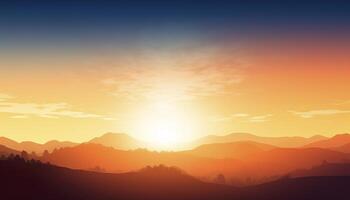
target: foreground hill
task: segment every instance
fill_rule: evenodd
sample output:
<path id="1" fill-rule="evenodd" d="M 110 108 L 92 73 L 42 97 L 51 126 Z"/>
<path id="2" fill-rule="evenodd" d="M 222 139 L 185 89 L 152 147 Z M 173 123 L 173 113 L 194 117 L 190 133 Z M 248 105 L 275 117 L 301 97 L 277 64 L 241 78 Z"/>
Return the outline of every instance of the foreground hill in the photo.
<path id="1" fill-rule="evenodd" d="M 227 143 L 241 141 L 253 141 L 255 142 L 267 144 L 279 147 L 300 147 L 308 144 L 314 142 L 326 139 L 326 137 L 317 135 L 309 138 L 301 137 L 262 137 L 247 133 L 233 133 L 228 135 L 222 136 L 217 136 L 213 135 L 207 136 L 198 140 L 194 142 L 196 146 L 203 145 L 201 144 L 220 143 Z"/>
<path id="2" fill-rule="evenodd" d="M 291 178 L 287 178 L 276 181 L 269 183 L 263 184 L 256 186 L 249 187 L 242 189 L 242 195 L 239 199 L 264 200 L 319 200 L 328 199 L 345 200 L 349 199 L 350 194 L 349 190 L 350 176 L 329 176 L 325 177 L 311 177 Z"/>
<path id="3" fill-rule="evenodd" d="M 0 195 L 1 199 L 7 200 L 14 199 L 49 199 L 53 200 L 72 199 L 96 200 L 113 199 L 186 199 L 224 199 L 228 197 L 236 198 L 237 193 L 235 189 L 227 186 L 204 183 L 175 169 L 164 167 L 146 168 L 139 172 L 135 172 L 120 174 L 115 174 L 99 173 L 73 170 L 37 163 L 25 162 L 20 160 L 0 161 L 0 174 L 1 178 L 0 187 L 2 191 Z"/>
<path id="4" fill-rule="evenodd" d="M 12 149 L 19 151 L 27 151 L 28 153 L 35 152 L 39 154 L 43 153 L 45 150 L 52 151 L 59 148 L 69 147 L 77 145 L 76 143 L 65 141 L 60 141 L 54 140 L 41 144 L 29 141 L 19 142 L 9 139 L 5 137 L 0 137 L 0 144 Z"/>
<path id="5" fill-rule="evenodd" d="M 25 162 L 22 160 L 0 160 L 0 176 L 1 199 L 7 200 L 18 199 L 34 199 L 39 200 L 44 199 L 59 200 L 64 199 L 68 200 L 75 199 L 93 200 L 122 199 L 142 200 L 149 199 L 162 199 L 175 200 L 182 199 L 189 200 L 224 199 L 257 200 L 261 200 L 265 199 L 274 200 L 285 200 L 306 199 L 310 200 L 331 199 L 337 199 L 339 200 L 348 199 L 349 194 L 348 187 L 350 183 L 350 177 L 316 177 L 284 179 L 261 185 L 252 187 L 240 188 L 242 189 L 220 185 L 205 183 L 172 168 L 162 167 L 146 168 L 138 172 L 119 174 L 113 174 L 89 172 L 69 169 L 33 162 Z"/>

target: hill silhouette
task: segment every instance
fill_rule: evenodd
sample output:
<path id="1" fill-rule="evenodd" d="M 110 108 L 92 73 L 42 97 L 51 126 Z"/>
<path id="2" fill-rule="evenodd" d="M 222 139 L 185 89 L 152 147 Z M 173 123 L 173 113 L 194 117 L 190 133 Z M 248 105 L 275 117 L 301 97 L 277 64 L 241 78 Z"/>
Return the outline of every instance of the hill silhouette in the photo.
<path id="1" fill-rule="evenodd" d="M 348 143 L 344 145 L 338 147 L 332 148 L 333 150 L 346 153 L 350 153 L 350 143 Z"/>
<path id="2" fill-rule="evenodd" d="M 85 170 L 103 168 L 106 172 L 125 172 L 134 171 L 149 165 L 158 165 L 162 164 L 179 167 L 195 177 L 200 177 L 202 180 L 213 181 L 218 174 L 223 174 L 228 180 L 234 179 L 238 180 L 239 184 L 245 185 L 263 183 L 272 179 L 268 177 L 275 177 L 283 176 L 295 170 L 309 168 L 319 165 L 324 161 L 341 163 L 349 161 L 350 155 L 326 149 L 313 148 L 307 149 L 296 149 L 276 148 L 269 150 L 255 152 L 249 156 L 245 157 L 240 160 L 231 158 L 212 158 L 195 155 L 188 152 L 158 152 L 143 150 L 135 150 L 129 151 L 119 150 L 101 145 L 97 144 L 88 143 L 72 147 L 63 148 L 41 157 L 44 162 L 49 162 L 61 166 L 77 169 L 83 169 Z M 252 180 L 247 181 L 248 178 Z"/>
<path id="3" fill-rule="evenodd" d="M 20 152 L 9 148 L 3 145 L 0 145 L 0 156 L 9 156 L 11 154 L 16 155 L 20 155 Z"/>
<path id="4" fill-rule="evenodd" d="M 333 163 L 325 162 L 321 164 L 321 165 L 313 167 L 309 169 L 299 170 L 297 170 L 291 173 L 290 174 L 291 177 L 301 177 L 320 176 L 350 176 L 350 163 Z"/>
<path id="5" fill-rule="evenodd" d="M 131 150 L 140 148 L 145 147 L 145 144 L 140 141 L 137 140 L 126 134 L 118 133 L 107 133 L 99 137 L 94 138 L 87 143 L 92 143 L 99 144 L 103 145 L 107 147 L 112 147 L 117 149 L 126 150 Z"/>
<path id="6" fill-rule="evenodd" d="M 255 186 L 246 187 L 242 189 L 242 196 L 240 196 L 240 199 L 263 200 L 314 200 L 331 199 L 344 200 L 349 199 L 349 195 L 348 186 L 350 182 L 350 176 L 330 176 L 328 177 L 311 177 L 289 178 L 285 178 L 275 181 Z"/>
<path id="7" fill-rule="evenodd" d="M 306 147 L 310 147 L 327 148 L 335 148 L 348 144 L 350 144 L 350 134 L 340 134 L 336 135 L 331 138 L 315 142 L 311 143 L 307 145 L 304 146 Z"/>
<path id="8" fill-rule="evenodd" d="M 308 144 L 314 142 L 326 139 L 326 137 L 318 135 L 308 138 L 294 136 L 296 137 L 264 137 L 258 136 L 248 133 L 232 133 L 232 134 L 221 136 L 212 135 L 204 137 L 194 142 L 196 146 L 203 145 L 201 144 L 220 143 L 227 143 L 241 141 L 250 141 L 267 144 L 279 147 L 284 147 L 288 148 L 293 147 L 300 147 Z"/>
<path id="9" fill-rule="evenodd" d="M 2 179 L 0 183 L 1 193 L 1 199 L 7 200 L 12 199 L 50 199 L 55 200 L 64 199 L 68 200 L 73 199 L 95 200 L 120 199 L 130 199 L 134 200 L 153 199 L 199 199 L 203 200 L 210 199 L 223 199 L 258 200 L 268 199 L 283 200 L 308 199 L 308 200 L 331 199 L 347 199 L 348 195 L 348 186 L 350 183 L 350 177 L 318 177 L 296 178 L 285 178 L 273 182 L 245 188 L 236 188 L 217 184 L 205 183 L 198 180 L 176 169 L 163 166 L 152 167 L 148 167 L 136 172 L 118 174 L 100 173 L 69 169 L 41 163 L 34 161 L 25 161 L 18 157 L 11 160 L 0 160 L 0 175 Z"/>
<path id="10" fill-rule="evenodd" d="M 330 150 L 326 149 L 316 148 L 294 149 L 296 148 L 276 148 L 269 151 L 265 151 L 251 158 L 248 162 L 250 162 L 252 166 L 256 165 L 259 169 L 259 172 L 266 175 L 271 174 L 285 174 L 289 172 L 293 171 L 297 169 L 304 169 L 320 165 L 325 161 L 337 163 L 342 163 L 350 161 L 350 155 L 343 153 Z"/>
<path id="11" fill-rule="evenodd" d="M 2 179 L 0 187 L 2 188 L 1 197 L 3 199 L 66 199 L 83 199 L 87 200 L 98 199 L 172 199 L 213 199 L 218 198 L 222 199 L 229 197 L 235 197 L 235 189 L 230 187 L 202 182 L 192 177 L 171 168 L 161 166 L 144 169 L 138 172 L 119 174 L 98 173 L 75 170 L 68 169 L 40 163 L 25 162 L 21 160 L 0 161 L 0 175 Z"/>
<path id="12" fill-rule="evenodd" d="M 0 144 L 12 149 L 19 151 L 36 152 L 37 154 L 41 154 L 46 150 L 51 152 L 55 149 L 66 147 L 69 147 L 77 145 L 76 143 L 65 141 L 59 141 L 55 140 L 49 141 L 43 144 L 41 144 L 29 141 L 19 142 L 17 142 L 8 138 L 4 137 L 0 137 Z"/>
<path id="13" fill-rule="evenodd" d="M 202 145 L 192 150 L 186 151 L 188 153 L 192 155 L 203 157 L 216 158 L 222 159 L 225 158 L 231 158 L 244 160 L 263 151 L 271 150 L 277 147 L 273 147 L 275 146 L 249 141 L 238 141 L 240 142 L 222 143 L 218 143 L 208 144 Z"/>
<path id="14" fill-rule="evenodd" d="M 141 149 L 137 150 L 130 150 L 128 151 L 115 149 L 110 147 L 106 147 L 102 145 L 89 143 L 85 143 L 74 147 L 62 148 L 52 153 L 42 157 L 43 162 L 50 162 L 57 165 L 77 169 L 90 169 L 99 166 L 110 172 L 124 172 L 133 171 L 149 165 L 155 165 L 164 164 L 170 166 L 176 166 L 181 168 L 193 175 L 200 176 L 205 176 L 212 173 L 216 175 L 218 173 L 213 173 L 213 169 L 220 169 L 228 171 L 235 168 L 240 167 L 240 162 L 233 159 L 226 160 L 222 159 L 214 159 L 194 156 L 186 153 L 178 152 L 158 152 L 145 150 Z"/>

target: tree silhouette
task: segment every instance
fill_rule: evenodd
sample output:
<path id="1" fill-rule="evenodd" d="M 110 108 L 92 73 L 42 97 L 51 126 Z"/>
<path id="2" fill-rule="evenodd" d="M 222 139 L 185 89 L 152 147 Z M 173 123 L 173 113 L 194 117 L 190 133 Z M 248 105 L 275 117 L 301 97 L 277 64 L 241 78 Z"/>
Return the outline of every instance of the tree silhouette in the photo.
<path id="1" fill-rule="evenodd" d="M 43 158 L 46 159 L 47 159 L 50 154 L 49 154 L 48 150 L 45 150 L 43 153 Z"/>
<path id="2" fill-rule="evenodd" d="M 25 160 L 29 160 L 29 155 L 26 151 L 22 151 L 21 153 L 21 157 Z"/>
<path id="3" fill-rule="evenodd" d="M 226 180 L 224 175 L 222 174 L 218 174 L 216 178 L 214 180 L 215 183 L 222 184 L 226 184 Z"/>

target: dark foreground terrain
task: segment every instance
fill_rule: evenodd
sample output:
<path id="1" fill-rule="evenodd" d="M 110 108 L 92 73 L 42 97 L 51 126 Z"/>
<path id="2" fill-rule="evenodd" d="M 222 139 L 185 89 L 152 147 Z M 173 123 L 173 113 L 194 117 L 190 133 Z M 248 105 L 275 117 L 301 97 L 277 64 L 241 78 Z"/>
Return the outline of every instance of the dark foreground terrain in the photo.
<path id="1" fill-rule="evenodd" d="M 75 170 L 44 164 L 34 161 L 25 161 L 22 159 L 13 159 L 11 160 L 0 160 L 0 199 L 6 200 L 23 199 L 34 199 L 38 200 L 43 199 L 58 200 L 74 199 L 85 200 L 96 199 L 100 200 L 109 199 L 176 199 L 252 199 L 256 200 L 261 199 L 286 200 L 290 199 L 294 200 L 299 199 L 350 199 L 350 177 L 342 176 L 311 177 L 301 178 L 286 178 L 273 182 L 252 187 L 240 188 L 235 188 L 227 186 L 207 183 L 202 182 L 176 169 L 162 166 L 146 168 L 138 172 L 119 174 L 115 174 L 99 173 Z"/>

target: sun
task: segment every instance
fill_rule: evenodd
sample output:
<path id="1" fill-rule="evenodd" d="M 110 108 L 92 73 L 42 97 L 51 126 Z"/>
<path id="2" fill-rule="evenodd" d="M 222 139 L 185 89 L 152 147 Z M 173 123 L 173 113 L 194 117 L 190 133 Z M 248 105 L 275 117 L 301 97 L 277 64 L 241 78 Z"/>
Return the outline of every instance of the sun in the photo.
<path id="1" fill-rule="evenodd" d="M 137 117 L 136 124 L 138 135 L 142 135 L 145 141 L 149 144 L 148 148 L 156 150 L 174 150 L 179 148 L 180 144 L 184 142 L 189 134 L 191 127 L 186 117 L 185 113 L 178 109 L 175 103 L 164 101 L 158 101 L 153 103 L 149 108 L 145 110 Z"/>

